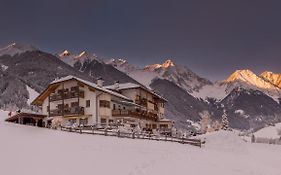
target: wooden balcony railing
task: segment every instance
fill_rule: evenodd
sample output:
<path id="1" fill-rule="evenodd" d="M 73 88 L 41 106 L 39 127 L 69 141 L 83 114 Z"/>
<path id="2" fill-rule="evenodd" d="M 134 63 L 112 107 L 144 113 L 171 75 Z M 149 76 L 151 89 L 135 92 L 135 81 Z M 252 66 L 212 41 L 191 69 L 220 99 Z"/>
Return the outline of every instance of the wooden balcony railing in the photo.
<path id="1" fill-rule="evenodd" d="M 77 91 L 72 91 L 61 93 L 56 93 L 51 95 L 50 97 L 50 101 L 58 101 L 63 99 L 78 98 L 78 97 L 80 98 L 84 98 L 84 91 L 80 90 L 79 92 Z"/>
<path id="2" fill-rule="evenodd" d="M 112 110 L 112 116 L 126 116 L 139 118 L 152 119 L 158 119 L 158 115 L 155 113 L 148 112 L 144 111 L 128 110 Z"/>
<path id="3" fill-rule="evenodd" d="M 50 116 L 62 116 L 77 115 L 84 115 L 84 107 L 69 107 L 71 108 L 58 109 L 50 110 Z"/>

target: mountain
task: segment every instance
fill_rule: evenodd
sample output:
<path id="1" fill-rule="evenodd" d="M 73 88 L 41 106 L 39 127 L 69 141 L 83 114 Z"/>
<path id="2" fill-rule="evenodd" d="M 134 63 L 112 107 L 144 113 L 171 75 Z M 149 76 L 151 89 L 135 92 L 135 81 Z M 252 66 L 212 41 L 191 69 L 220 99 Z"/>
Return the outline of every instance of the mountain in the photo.
<path id="1" fill-rule="evenodd" d="M 28 51 L 32 51 L 36 50 L 36 48 L 29 44 L 28 44 L 13 43 L 5 47 L 0 49 L 0 56 L 4 55 L 8 55 L 13 56 L 17 54 L 20 54 Z"/>
<path id="2" fill-rule="evenodd" d="M 212 82 L 206 79 L 199 76 L 189 69 L 187 67 L 175 64 L 172 60 L 168 59 L 161 64 L 155 64 L 146 66 L 145 69 L 146 70 L 150 72 L 155 72 L 161 77 L 174 83 L 185 90 L 190 93 L 197 91 L 201 88 L 206 85 L 210 85 L 213 83 Z"/>
<path id="3" fill-rule="evenodd" d="M 73 75 L 94 82 L 98 77 L 102 77 L 105 81 L 105 85 L 114 83 L 117 79 L 120 83 L 125 83 L 129 82 L 142 84 L 154 90 L 165 97 L 168 101 L 165 116 L 176 121 L 176 125 L 185 129 L 188 125 L 188 121 L 199 122 L 200 118 L 199 113 L 208 110 L 214 120 L 220 120 L 224 109 L 229 116 L 230 126 L 237 129 L 246 130 L 257 129 L 266 125 L 280 121 L 281 112 L 280 105 L 278 100 L 281 96 L 280 89 L 280 75 L 269 72 L 265 72 L 258 76 L 250 70 L 238 70 L 231 74 L 226 80 L 213 83 L 206 79 L 199 76 L 186 67 L 175 63 L 169 59 L 160 64 L 154 64 L 143 67 L 132 65 L 125 59 L 102 59 L 93 54 L 90 54 L 84 51 L 78 54 L 74 54 L 66 50 L 59 54 L 55 55 L 47 53 L 26 45 L 13 44 L 1 49 L 0 59 L 0 108 L 10 109 L 25 108 L 30 108 L 28 100 L 35 91 L 39 93 L 52 81 L 62 76 Z"/>
<path id="4" fill-rule="evenodd" d="M 174 83 L 164 79 L 157 79 L 152 82 L 151 87 L 153 89 L 158 93 L 164 96 L 168 101 L 166 108 L 166 111 L 165 116 L 170 119 L 176 121 L 176 126 L 180 127 L 181 128 L 186 128 L 188 125 L 187 121 L 191 121 L 198 122 L 200 121 L 200 118 L 199 113 L 206 110 L 209 111 L 209 105 L 204 102 L 195 98 Z"/>
<path id="5" fill-rule="evenodd" d="M 31 89 L 37 92 L 42 92 L 47 86 L 50 82 L 58 78 L 69 75 L 74 75 L 85 79 L 94 81 L 93 78 L 83 74 L 79 72 L 70 66 L 66 64 L 55 56 L 51 54 L 43 52 L 39 50 L 30 51 L 24 52 L 20 54 L 10 55 L 4 55 L 0 56 L 0 65 L 5 69 L 0 69 L 0 82 L 0 108 L 28 108 L 30 107 L 27 102 L 31 95 Z"/>
<path id="6" fill-rule="evenodd" d="M 153 80 L 159 78 L 168 80 L 174 83 L 185 90 L 190 93 L 195 92 L 196 92 L 201 88 L 206 85 L 212 85 L 212 82 L 199 76 L 186 67 L 184 66 L 178 65 L 174 63 L 171 59 L 168 59 L 161 64 L 156 64 L 148 65 L 143 68 L 136 67 L 129 64 L 126 60 L 122 59 L 114 59 L 106 63 L 114 65 L 117 69 L 122 71 L 124 72 L 141 83 L 149 87 Z"/>
<path id="7" fill-rule="evenodd" d="M 118 62 L 114 60 L 108 60 L 106 61 L 101 58 L 98 57 L 94 54 L 90 54 L 84 51 L 79 54 L 74 54 L 70 53 L 67 49 L 61 53 L 57 55 L 58 58 L 78 71 L 88 76 L 98 78 L 98 77 L 102 77 L 105 82 L 105 85 L 112 84 L 116 81 L 118 81 L 121 83 L 125 83 L 130 82 L 139 84 L 140 83 L 122 71 L 113 66 L 113 64 L 117 64 L 121 66 L 122 65 L 125 64 L 125 60 L 122 64 L 122 59 L 118 59 Z"/>
<path id="8" fill-rule="evenodd" d="M 258 90 L 269 96 L 278 102 L 281 95 L 281 89 L 276 85 L 269 80 L 265 78 L 261 75 L 261 76 L 257 75 L 250 70 L 237 70 L 231 74 L 225 81 L 217 82 L 212 85 L 206 85 L 201 88 L 198 92 L 193 92 L 192 95 L 196 96 L 194 97 L 205 99 L 210 98 L 214 98 L 218 100 L 219 101 L 226 97 L 233 89 L 238 88 L 249 89 Z"/>
<path id="9" fill-rule="evenodd" d="M 265 126 L 268 124 L 276 123 L 281 121 L 281 105 L 279 104 L 269 96 L 258 90 L 239 88 L 234 88 L 221 102 L 221 103 L 227 111 L 229 117 L 230 125 L 231 127 L 241 129 L 245 129 L 250 130 L 248 129 L 256 130 Z"/>

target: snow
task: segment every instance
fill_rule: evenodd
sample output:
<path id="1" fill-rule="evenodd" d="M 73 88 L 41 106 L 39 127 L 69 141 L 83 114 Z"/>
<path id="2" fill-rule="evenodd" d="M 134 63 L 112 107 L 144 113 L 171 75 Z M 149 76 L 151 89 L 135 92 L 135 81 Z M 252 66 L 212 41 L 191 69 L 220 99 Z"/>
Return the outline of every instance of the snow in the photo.
<path id="1" fill-rule="evenodd" d="M 151 72 L 144 70 L 140 69 L 138 70 L 132 71 L 128 73 L 129 76 L 133 78 L 147 87 L 150 87 L 150 85 L 154 79 L 159 78 L 161 77 L 155 72 Z"/>
<path id="2" fill-rule="evenodd" d="M 24 126 L 3 122 L 3 116 L 7 116 L 7 112 L 0 111 L 0 136 L 1 140 L 0 157 L 0 174 L 19 175 L 51 175 L 66 174 L 70 175 L 85 174 L 143 175 L 154 175 L 158 174 L 165 175 L 175 174 L 179 175 L 190 174 L 204 175 L 208 174 L 213 175 L 274 175 L 280 175 L 281 150 L 279 146 L 262 144 L 253 144 L 244 142 L 237 136 L 232 133 L 226 132 L 219 132 L 205 135 L 207 144 L 202 148 L 174 143 L 156 141 L 119 138 L 107 136 L 89 135 L 84 135 L 28 126 Z"/>
<path id="3" fill-rule="evenodd" d="M 266 71 L 262 73 L 261 76 L 262 77 L 267 80 L 269 81 L 278 87 L 281 88 L 281 74 L 277 74 L 270 71 Z"/>
<path id="4" fill-rule="evenodd" d="M 281 123 L 276 123 L 275 126 L 269 126 L 261 129 L 254 133 L 255 137 L 268 138 L 277 139 L 275 138 L 280 138 L 281 136 L 277 134 L 279 133 L 276 131 L 281 130 Z"/>
<path id="5" fill-rule="evenodd" d="M 227 92 L 226 91 L 227 86 L 228 85 L 219 83 L 215 83 L 212 85 L 206 85 L 201 88 L 198 92 L 195 91 L 190 94 L 194 96 L 194 97 L 199 98 L 205 99 L 208 98 L 213 98 L 219 100 L 220 100 L 226 97 L 227 96 Z"/>
<path id="6" fill-rule="evenodd" d="M 113 89 L 120 90 L 124 89 L 139 88 L 140 86 L 140 85 L 133 83 L 122 83 L 118 85 L 118 87 L 115 86 L 115 84 L 107 86 L 104 87 L 108 89 L 112 89 L 115 90 Z"/>
<path id="7" fill-rule="evenodd" d="M 29 104 L 31 104 L 34 99 L 39 95 L 39 93 L 35 91 L 35 90 L 28 86 L 26 86 L 27 89 L 29 94 L 29 98 L 27 102 Z"/>
<path id="8" fill-rule="evenodd" d="M 9 67 L 3 64 L 0 64 L 0 68 L 2 71 L 6 71 L 8 68 Z"/>

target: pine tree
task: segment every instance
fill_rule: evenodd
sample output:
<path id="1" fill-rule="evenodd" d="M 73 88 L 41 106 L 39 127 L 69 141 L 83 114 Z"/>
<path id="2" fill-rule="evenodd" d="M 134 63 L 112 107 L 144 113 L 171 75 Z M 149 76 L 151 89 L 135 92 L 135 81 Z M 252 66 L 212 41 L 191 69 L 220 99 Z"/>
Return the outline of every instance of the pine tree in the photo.
<path id="1" fill-rule="evenodd" d="M 228 130 L 229 128 L 229 124 L 228 117 L 225 110 L 224 111 L 224 112 L 222 116 L 222 129 L 224 130 Z"/>

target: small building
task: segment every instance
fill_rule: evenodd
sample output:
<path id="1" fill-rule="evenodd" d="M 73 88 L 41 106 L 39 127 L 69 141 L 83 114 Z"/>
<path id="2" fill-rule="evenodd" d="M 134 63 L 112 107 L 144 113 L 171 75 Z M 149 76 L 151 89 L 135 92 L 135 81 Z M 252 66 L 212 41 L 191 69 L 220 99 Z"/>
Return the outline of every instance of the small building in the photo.
<path id="1" fill-rule="evenodd" d="M 48 117 L 47 116 L 42 114 L 30 113 L 20 112 L 22 113 L 18 113 L 6 119 L 5 121 L 10 122 L 21 124 L 35 126 L 42 127 L 44 126 L 43 122 L 44 118 Z"/>

